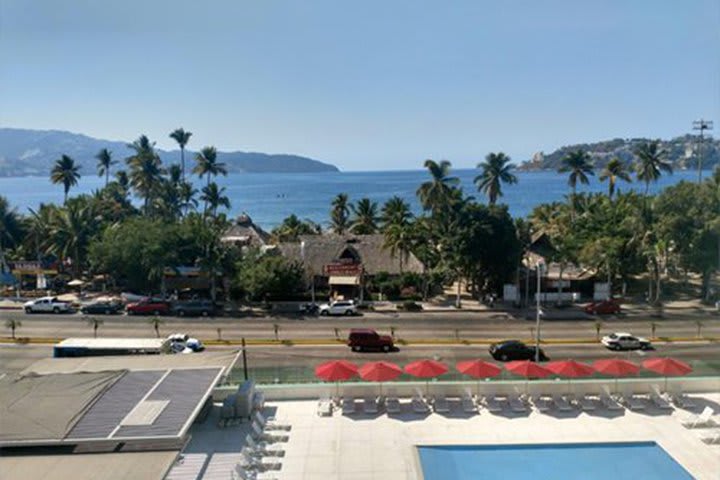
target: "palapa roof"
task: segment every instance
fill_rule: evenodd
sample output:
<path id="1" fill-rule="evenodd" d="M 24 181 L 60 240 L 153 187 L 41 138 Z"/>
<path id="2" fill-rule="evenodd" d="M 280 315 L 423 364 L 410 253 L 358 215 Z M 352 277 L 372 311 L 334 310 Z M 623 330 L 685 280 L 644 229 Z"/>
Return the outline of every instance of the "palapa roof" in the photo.
<path id="1" fill-rule="evenodd" d="M 350 253 L 350 256 L 358 258 L 367 274 L 372 275 L 382 272 L 386 272 L 390 274 L 399 274 L 403 272 L 422 273 L 423 265 L 412 253 L 408 253 L 402 260 L 402 270 L 401 266 L 401 257 L 399 252 L 392 254 L 390 250 L 384 247 L 384 236 L 380 234 L 366 235 L 342 235 L 329 234 L 325 235 L 308 235 L 300 236 L 300 241 L 296 243 L 282 243 L 278 246 L 282 255 L 291 260 L 304 263 L 306 270 L 317 275 L 324 275 L 324 266 L 336 262 L 345 253 Z"/>
<path id="2" fill-rule="evenodd" d="M 265 231 L 253 222 L 249 215 L 243 214 L 236 218 L 233 223 L 224 233 L 221 240 L 227 242 L 237 242 L 250 244 L 256 246 L 263 246 L 268 244 L 270 240 L 270 234 Z"/>

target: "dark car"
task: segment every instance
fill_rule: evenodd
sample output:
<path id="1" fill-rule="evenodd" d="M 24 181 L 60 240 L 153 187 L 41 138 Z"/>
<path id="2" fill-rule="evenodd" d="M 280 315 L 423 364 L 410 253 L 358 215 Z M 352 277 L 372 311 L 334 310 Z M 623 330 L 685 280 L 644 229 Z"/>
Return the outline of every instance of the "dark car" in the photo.
<path id="1" fill-rule="evenodd" d="M 171 309 L 171 313 L 178 316 L 216 316 L 216 307 L 211 300 L 199 299 L 194 300 L 191 300 L 176 302 Z"/>
<path id="2" fill-rule="evenodd" d="M 105 301 L 99 301 L 101 302 L 96 302 L 82 306 L 80 310 L 83 314 L 103 314 L 107 315 L 116 314 L 120 313 L 124 308 L 123 304 L 119 302 Z"/>
<path id="3" fill-rule="evenodd" d="M 347 343 L 352 350 L 358 352 L 365 350 L 380 350 L 386 352 L 388 352 L 394 349 L 394 343 L 392 337 L 385 335 L 379 335 L 375 330 L 369 329 L 351 329 Z"/>
<path id="4" fill-rule="evenodd" d="M 136 303 L 127 304 L 126 311 L 128 315 L 162 315 L 170 313 L 170 304 L 165 301 L 146 298 Z"/>
<path id="5" fill-rule="evenodd" d="M 509 340 L 493 344 L 490 346 L 489 351 L 491 355 L 495 360 L 502 361 L 527 360 L 535 360 L 535 355 L 536 351 L 534 346 L 528 346 L 519 341 L 513 340 Z M 541 348 L 539 354 L 540 361 L 546 361 L 549 359 Z"/>
<path id="6" fill-rule="evenodd" d="M 613 300 L 602 300 L 604 301 L 593 302 L 587 305 L 584 309 L 586 313 L 594 315 L 615 314 L 619 314 L 621 311 L 621 306 L 617 301 Z"/>

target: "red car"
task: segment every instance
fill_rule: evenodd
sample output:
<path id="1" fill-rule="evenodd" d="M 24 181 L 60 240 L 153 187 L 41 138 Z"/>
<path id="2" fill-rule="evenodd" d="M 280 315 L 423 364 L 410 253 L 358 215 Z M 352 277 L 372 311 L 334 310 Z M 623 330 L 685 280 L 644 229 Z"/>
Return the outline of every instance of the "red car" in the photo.
<path id="1" fill-rule="evenodd" d="M 128 315 L 163 315 L 170 312 L 170 304 L 164 301 L 146 298 L 136 303 L 127 304 L 126 311 Z"/>
<path id="2" fill-rule="evenodd" d="M 589 303 L 584 309 L 585 313 L 593 315 L 618 314 L 621 310 L 621 306 L 617 301 L 613 300 L 605 300 Z"/>

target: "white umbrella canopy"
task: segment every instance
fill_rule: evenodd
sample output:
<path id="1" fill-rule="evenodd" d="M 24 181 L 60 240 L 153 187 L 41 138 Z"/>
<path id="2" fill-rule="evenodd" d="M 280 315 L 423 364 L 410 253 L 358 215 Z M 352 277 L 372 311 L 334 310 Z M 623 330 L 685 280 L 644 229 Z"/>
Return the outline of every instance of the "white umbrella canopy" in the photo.
<path id="1" fill-rule="evenodd" d="M 78 279 L 74 279 L 67 283 L 68 286 L 79 286 L 86 285 L 84 284 L 87 283 L 82 280 Z"/>

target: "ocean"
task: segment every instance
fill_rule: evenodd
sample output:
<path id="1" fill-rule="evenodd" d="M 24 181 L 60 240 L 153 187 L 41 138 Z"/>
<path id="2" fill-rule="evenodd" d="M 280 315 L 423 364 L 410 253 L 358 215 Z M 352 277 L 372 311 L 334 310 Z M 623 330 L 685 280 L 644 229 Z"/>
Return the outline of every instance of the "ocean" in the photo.
<path id="1" fill-rule="evenodd" d="M 259 173 L 249 174 L 232 174 L 217 180 L 220 185 L 226 188 L 226 194 L 231 202 L 230 214 L 234 216 L 244 212 L 250 215 L 254 222 L 269 230 L 281 223 L 283 219 L 293 213 L 302 219 L 309 219 L 324 226 L 328 224 L 331 199 L 339 193 L 347 193 L 353 202 L 365 196 L 380 203 L 394 195 L 400 196 L 408 201 L 416 212 L 421 211 L 415 193 L 419 185 L 430 177 L 425 170 L 405 171 L 337 172 L 302 174 Z M 523 217 L 529 214 L 535 205 L 555 201 L 562 201 L 569 192 L 567 176 L 551 171 L 535 172 L 515 172 L 520 180 L 517 184 L 503 186 L 504 195 L 499 201 L 509 205 L 510 213 L 516 217 Z M 0 195 L 6 196 L 12 206 L 24 213 L 29 208 L 36 208 L 41 203 L 61 203 L 63 199 L 62 186 L 51 184 L 48 177 L 11 177 L 0 179 Z M 460 169 L 452 171 L 452 175 L 459 177 L 464 191 L 483 203 L 486 199 L 475 187 L 472 180 L 479 174 L 477 169 Z M 657 184 L 650 185 L 653 193 L 680 180 L 697 181 L 697 171 L 677 171 L 672 176 L 663 176 Z M 104 186 L 104 179 L 93 175 L 82 176 L 78 186 L 72 188 L 70 194 L 89 193 Z M 607 184 L 599 182 L 596 177 L 591 177 L 591 184 L 577 187 L 579 192 L 607 192 Z M 618 187 L 622 192 L 631 189 L 643 191 L 644 184 L 636 183 L 628 184 L 621 182 Z M 195 179 L 197 189 L 205 183 L 201 180 Z M 710 176 L 712 172 L 706 171 L 703 178 Z"/>

